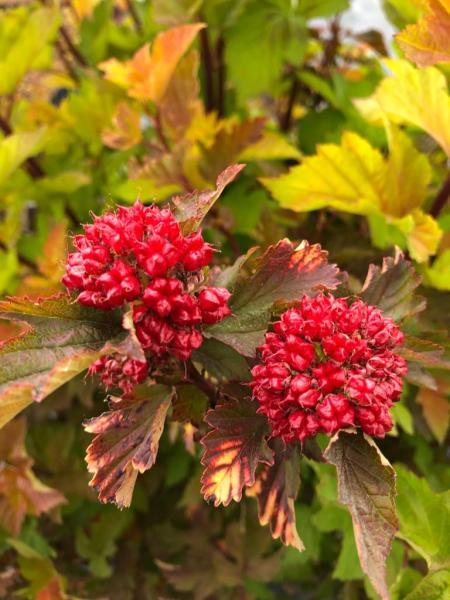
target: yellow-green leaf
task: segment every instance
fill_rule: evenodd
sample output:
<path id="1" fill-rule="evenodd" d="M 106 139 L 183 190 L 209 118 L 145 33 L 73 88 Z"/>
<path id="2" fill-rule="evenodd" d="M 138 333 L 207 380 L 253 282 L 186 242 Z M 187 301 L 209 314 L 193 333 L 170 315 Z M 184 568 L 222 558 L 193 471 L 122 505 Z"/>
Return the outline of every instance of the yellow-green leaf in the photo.
<path id="1" fill-rule="evenodd" d="M 26 159 L 36 154 L 42 149 L 45 135 L 45 128 L 41 128 L 31 132 L 22 132 L 15 134 L 9 136 L 0 141 L 0 186 L 3 185 L 12 174 Z"/>
<path id="2" fill-rule="evenodd" d="M 31 13 L 25 22 L 20 24 L 15 31 L 14 39 L 10 40 L 6 53 L 1 52 L 0 68 L 0 95 L 11 93 L 28 70 L 40 66 L 41 57 L 47 46 L 56 34 L 60 21 L 60 10 L 44 7 L 36 10 Z M 11 26 L 14 27 L 14 15 L 11 15 Z M 6 35 L 8 32 L 0 30 L 0 34 Z M 8 23 L 4 26 L 8 28 Z"/>

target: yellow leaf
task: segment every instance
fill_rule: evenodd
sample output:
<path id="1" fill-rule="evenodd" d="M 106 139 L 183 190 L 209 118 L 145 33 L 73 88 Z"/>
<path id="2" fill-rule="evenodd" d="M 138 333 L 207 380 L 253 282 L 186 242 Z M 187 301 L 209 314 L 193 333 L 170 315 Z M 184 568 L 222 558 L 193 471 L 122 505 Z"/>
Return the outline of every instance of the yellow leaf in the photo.
<path id="1" fill-rule="evenodd" d="M 16 169 L 28 158 L 36 154 L 42 149 L 46 130 L 45 128 L 41 128 L 31 132 L 22 132 L 15 134 L 9 136 L 0 141 L 0 186 L 4 184 Z"/>
<path id="2" fill-rule="evenodd" d="M 140 120 L 141 116 L 139 112 L 131 107 L 127 102 L 120 102 L 112 119 L 112 123 L 113 127 L 104 129 L 102 133 L 102 140 L 105 145 L 111 148 L 122 150 L 127 150 L 138 144 L 142 138 L 142 134 L 140 124 Z"/>
<path id="3" fill-rule="evenodd" d="M 408 136 L 392 125 L 387 126 L 390 153 L 386 165 L 386 187 L 383 195 L 380 199 L 380 208 L 383 213 L 395 217 L 403 217 L 422 205 L 426 197 L 427 189 L 432 175 L 430 165 L 426 156 L 418 151 Z"/>
<path id="4" fill-rule="evenodd" d="M 392 76 L 385 78 L 380 84 L 375 93 L 374 97 L 381 109 L 392 122 L 411 124 L 423 130 L 436 140 L 450 157 L 450 97 L 447 90 L 447 83 L 444 75 L 436 67 L 429 67 L 422 69 L 418 69 L 405 60 L 385 60 L 386 64 L 392 72 Z"/>
<path id="5" fill-rule="evenodd" d="M 450 291 L 450 249 L 446 249 L 436 258 L 431 267 L 427 268 L 424 272 L 425 278 L 425 282 L 435 288 L 444 291 Z"/>
<path id="6" fill-rule="evenodd" d="M 72 4 L 73 8 L 79 19 L 83 19 L 91 16 L 96 6 L 99 2 L 99 0 L 72 0 Z"/>
<path id="7" fill-rule="evenodd" d="M 106 79 L 126 89 L 129 96 L 143 101 L 151 100 L 158 103 L 163 97 L 172 76 L 180 59 L 192 43 L 197 34 L 205 25 L 201 23 L 196 23 L 173 28 L 157 35 L 150 50 L 150 45 L 146 44 L 135 54 L 131 60 L 121 62 L 113 58 L 100 64 L 99 67 L 105 74 Z"/>
<path id="8" fill-rule="evenodd" d="M 431 178 L 431 170 L 426 156 L 419 153 L 408 137 L 391 124 L 388 129 L 390 153 L 386 159 L 365 140 L 354 133 L 346 132 L 343 136 L 340 144 L 327 144 L 318 146 L 317 155 L 306 157 L 301 165 L 293 167 L 288 173 L 272 179 L 262 178 L 262 182 L 283 207 L 300 212 L 328 207 L 343 211 L 377 218 L 379 223 L 396 227 L 414 259 L 422 263 L 436 252 L 442 233 L 436 221 L 420 209 L 426 197 L 427 188 Z M 384 238 L 382 245 L 386 244 L 388 240 Z"/>
<path id="9" fill-rule="evenodd" d="M 428 12 L 415 24 L 408 25 L 405 29 L 396 36 L 396 40 L 405 53 L 408 58 L 420 66 L 428 66 L 440 62 L 450 62 L 450 2 L 447 0 L 428 0 L 424 3 Z"/>
<path id="10" fill-rule="evenodd" d="M 274 131 L 266 131 L 260 139 L 243 150 L 238 159 L 240 161 L 276 160 L 279 159 L 301 159 L 301 153 L 280 134 Z"/>
<path id="11" fill-rule="evenodd" d="M 393 218 L 401 218 L 422 205 L 425 199 L 428 184 L 431 178 L 431 170 L 426 156 L 419 153 L 406 135 L 391 125 L 389 129 L 390 156 L 385 160 L 379 151 L 371 146 L 368 142 L 354 133 L 345 132 L 340 145 L 334 144 L 319 145 L 315 156 L 305 158 L 302 164 L 294 167 L 286 174 L 274 179 L 263 178 L 262 181 L 283 207 L 298 211 L 309 211 L 328 206 L 344 211 L 362 215 L 378 212 Z"/>
<path id="12" fill-rule="evenodd" d="M 413 228 L 407 237 L 407 245 L 412 258 L 418 262 L 426 262 L 430 256 L 435 255 L 442 237 L 442 232 L 436 220 L 431 216 L 422 212 L 421 209 L 413 212 L 414 225 Z"/>

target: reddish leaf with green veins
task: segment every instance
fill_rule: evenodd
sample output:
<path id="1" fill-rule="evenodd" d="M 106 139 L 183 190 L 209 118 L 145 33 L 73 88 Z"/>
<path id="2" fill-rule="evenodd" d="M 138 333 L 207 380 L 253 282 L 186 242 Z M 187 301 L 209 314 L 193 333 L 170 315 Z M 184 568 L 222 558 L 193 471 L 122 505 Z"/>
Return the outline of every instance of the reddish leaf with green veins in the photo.
<path id="1" fill-rule="evenodd" d="M 207 501 L 212 501 L 216 507 L 222 504 L 226 506 L 233 500 L 239 502 L 242 497 L 243 488 L 251 486 L 255 483 L 255 472 L 259 463 L 271 464 L 273 460 L 272 452 L 268 446 L 265 437 L 267 433 L 267 420 L 256 413 L 257 404 L 249 399 L 238 400 L 234 399 L 220 405 L 206 414 L 205 420 L 213 429 L 201 440 L 205 450 L 201 461 L 205 468 L 202 477 L 202 485 L 201 492 Z"/>
<path id="2" fill-rule="evenodd" d="M 370 265 L 364 285 L 360 293 L 361 298 L 366 302 L 376 306 L 382 310 L 384 315 L 398 321 L 416 314 L 424 310 L 426 303 L 424 299 L 414 295 L 414 290 L 421 284 L 421 277 L 415 270 L 410 261 L 405 260 L 403 253 L 397 248 L 394 257 L 385 257 L 381 267 Z"/>
<path id="3" fill-rule="evenodd" d="M 340 283 L 338 267 L 327 262 L 327 252 L 321 249 L 320 245 L 311 245 L 304 241 L 298 248 L 290 240 L 284 239 L 269 248 L 256 263 L 250 276 L 246 275 L 244 270 L 248 263 L 242 263 L 240 274 L 237 278 L 230 303 L 233 315 L 206 330 L 206 335 L 220 340 L 246 356 L 253 356 L 257 346 L 262 343 L 270 318 L 270 311 L 275 302 L 291 302 L 299 299 L 304 294 L 314 295 L 321 291 L 336 289 Z M 251 254 L 248 261 L 252 261 Z"/>
<path id="4" fill-rule="evenodd" d="M 137 474 L 142 473 L 151 468 L 155 462 L 167 412 L 170 406 L 173 392 L 172 388 L 162 385 L 155 385 L 140 390 L 136 397 L 128 399 L 118 398 L 111 398 L 109 411 L 85 422 L 84 427 L 87 432 L 97 434 L 87 450 L 86 459 L 89 471 L 94 474 L 89 484 L 96 489 L 102 502 L 114 502 L 120 507 L 125 507 L 130 505 Z"/>
<path id="5" fill-rule="evenodd" d="M 172 199 L 173 208 L 177 219 L 180 223 L 184 234 L 188 234 L 198 229 L 206 215 L 220 196 L 227 185 L 233 181 L 246 165 L 242 164 L 236 164 L 228 167 L 218 175 L 216 183 L 216 189 L 199 192 L 197 191 L 181 196 L 177 196 Z"/>
<path id="6" fill-rule="evenodd" d="M 247 491 L 247 495 L 256 497 L 258 505 L 258 514 L 261 525 L 270 525 L 270 529 L 273 539 L 279 538 L 284 545 L 291 546 L 302 552 L 305 548 L 297 532 L 294 503 L 297 496 L 300 484 L 300 461 L 299 453 L 297 448 L 284 449 L 278 439 L 273 465 L 264 465 L 257 477 L 254 486 Z"/>
<path id="7" fill-rule="evenodd" d="M 31 300 L 27 298 L 13 298 L 0 302 L 0 317 L 29 325 L 22 335 L 4 342 L 0 347 L 0 427 L 6 423 L 24 408 L 34 401 L 39 402 L 57 388 L 83 371 L 101 355 L 103 349 L 108 342 L 120 341 L 124 334 L 120 324 L 120 320 L 115 313 L 85 308 L 72 302 L 67 295 L 61 294 L 47 299 Z"/>
<path id="8" fill-rule="evenodd" d="M 341 431 L 332 438 L 324 454 L 326 460 L 337 467 L 339 501 L 348 507 L 352 517 L 356 543 L 361 566 L 376 590 L 384 600 L 389 598 L 386 580 L 386 560 L 389 554 L 393 539 L 398 528 L 398 521 L 395 508 L 395 471 L 372 440 L 360 432 L 350 431 Z"/>

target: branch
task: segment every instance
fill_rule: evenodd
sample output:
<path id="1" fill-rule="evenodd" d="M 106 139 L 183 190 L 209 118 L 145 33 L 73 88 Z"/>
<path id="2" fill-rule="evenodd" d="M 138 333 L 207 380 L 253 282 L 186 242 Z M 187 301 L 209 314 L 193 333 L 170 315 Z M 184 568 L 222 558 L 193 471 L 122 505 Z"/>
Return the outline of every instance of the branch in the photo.
<path id="1" fill-rule="evenodd" d="M 282 118 L 280 126 L 283 132 L 288 132 L 291 126 L 293 110 L 299 89 L 299 83 L 297 78 L 294 73 L 294 76 L 289 94 L 288 103 L 285 114 Z"/>
<path id="2" fill-rule="evenodd" d="M 194 384 L 207 395 L 210 401 L 211 408 L 215 406 L 217 397 L 217 391 L 215 387 L 207 380 L 206 380 L 191 361 L 186 363 L 187 374 L 189 378 L 190 382 Z"/>
<path id="3" fill-rule="evenodd" d="M 215 107 L 215 100 L 213 76 L 213 62 L 207 29 L 202 29 L 200 32 L 200 44 L 201 56 L 205 82 L 205 103 L 206 111 L 209 112 L 213 111 Z"/>
<path id="4" fill-rule="evenodd" d="M 216 47 L 216 52 L 218 65 L 217 72 L 217 109 L 219 117 L 223 117 L 225 113 L 225 89 L 226 69 L 224 55 L 225 47 L 225 43 L 224 39 L 222 35 L 220 35 L 217 40 Z"/>
<path id="5" fill-rule="evenodd" d="M 134 23 L 135 29 L 138 33 L 142 33 L 143 29 L 142 24 L 136 9 L 134 5 L 133 0 L 126 0 L 126 4 L 129 12 Z"/>
<path id="6" fill-rule="evenodd" d="M 450 174 L 449 174 L 440 189 L 431 207 L 430 212 L 431 216 L 437 218 L 442 210 L 445 206 L 450 196 Z"/>
<path id="7" fill-rule="evenodd" d="M 82 56 L 80 52 L 73 42 L 67 30 L 64 25 L 60 25 L 59 31 L 67 46 L 69 50 L 73 56 L 80 66 L 86 67 L 87 63 L 83 56 Z"/>

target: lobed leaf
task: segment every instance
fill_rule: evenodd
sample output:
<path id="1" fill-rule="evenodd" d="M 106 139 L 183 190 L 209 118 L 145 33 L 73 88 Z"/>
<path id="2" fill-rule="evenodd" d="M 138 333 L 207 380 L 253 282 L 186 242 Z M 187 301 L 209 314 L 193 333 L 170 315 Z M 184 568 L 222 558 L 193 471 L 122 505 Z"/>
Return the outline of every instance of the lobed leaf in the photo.
<path id="1" fill-rule="evenodd" d="M 0 347 L 0 426 L 2 426 L 33 401 L 39 402 L 60 386 L 83 371 L 100 356 L 106 344 L 123 338 L 123 330 L 115 313 L 89 309 L 73 303 L 67 295 L 61 294 L 45 299 L 31 300 L 27 298 L 12 298 L 0 302 L 0 317 L 27 324 L 28 328 L 22 335 L 4 342 Z"/>
<path id="2" fill-rule="evenodd" d="M 237 502 L 241 501 L 243 488 L 251 486 L 255 483 L 255 472 L 259 463 L 271 464 L 273 460 L 272 453 L 268 446 L 265 438 L 267 431 L 267 420 L 256 412 L 257 407 L 256 403 L 250 400 L 237 400 L 233 399 L 209 411 L 204 420 L 213 428 L 201 441 L 204 451 L 201 461 L 205 468 L 201 480 L 202 485 L 201 492 L 207 501 L 213 501 L 215 506 L 222 504 L 226 507 L 233 499 Z"/>
<path id="3" fill-rule="evenodd" d="M 450 157 L 450 97 L 445 76 L 436 67 L 429 67 L 418 69 L 405 60 L 398 60 L 390 59 L 384 62 L 393 75 L 382 80 L 371 100 L 375 100 L 375 104 L 392 122 L 411 124 L 423 130 L 436 140 L 446 153 Z"/>
<path id="4" fill-rule="evenodd" d="M 166 415 L 171 403 L 173 391 L 170 387 L 162 385 L 155 385 L 146 388 L 140 395 L 130 399 L 112 398 L 109 411 L 84 423 L 85 431 L 97 435 L 87 449 L 86 460 L 89 471 L 94 474 L 89 484 L 98 491 L 100 502 L 114 502 L 120 507 L 126 507 L 130 505 L 137 474 L 142 473 L 151 468 L 155 462 Z"/>
<path id="5" fill-rule="evenodd" d="M 104 72 L 107 79 L 125 89 L 130 97 L 143 101 L 151 100 L 157 103 L 163 98 L 175 70 L 180 60 L 194 40 L 197 34 L 205 25 L 201 23 L 196 23 L 178 26 L 160 33 L 156 37 L 151 47 L 147 44 L 137 51 L 131 60 L 121 62 L 114 58 L 108 60 L 100 64 L 99 68 Z"/>
<path id="6" fill-rule="evenodd" d="M 421 279 L 410 262 L 405 259 L 403 253 L 397 248 L 394 257 L 385 257 L 381 267 L 370 265 L 360 296 L 367 303 L 378 306 L 386 316 L 398 321 L 416 314 L 425 309 L 426 303 L 423 298 L 414 296 L 414 290 L 420 285 Z"/>
<path id="7" fill-rule="evenodd" d="M 420 18 L 417 23 L 408 25 L 404 30 L 397 34 L 396 39 L 408 59 L 422 67 L 429 66 L 441 62 L 450 62 L 450 4 L 445 0 L 427 0 L 424 6 L 428 12 Z"/>
<path id="8" fill-rule="evenodd" d="M 389 595 L 386 582 L 385 563 L 391 547 L 392 541 L 398 528 L 398 522 L 395 510 L 395 471 L 371 439 L 359 432 L 342 431 L 332 438 L 324 454 L 326 460 L 337 467 L 339 500 L 348 507 L 352 517 L 355 537 L 361 566 L 376 590 L 384 600 L 388 599 Z"/>
<path id="9" fill-rule="evenodd" d="M 296 527 L 295 510 L 294 502 L 297 496 L 300 484 L 300 476 L 299 453 L 296 448 L 286 450 L 277 445 L 275 451 L 273 464 L 264 465 L 257 477 L 255 484 L 247 491 L 247 495 L 256 497 L 258 505 L 258 512 L 260 524 L 264 526 L 269 524 L 273 539 L 280 539 L 284 545 L 291 546 L 300 551 L 304 551 L 304 545 L 298 534 Z"/>
<path id="10" fill-rule="evenodd" d="M 238 381 L 242 382 L 247 381 L 251 378 L 249 367 L 245 358 L 231 347 L 215 339 L 206 339 L 200 348 L 193 353 L 192 358 L 194 362 L 200 363 L 209 374 L 220 382 L 225 381 Z"/>
<path id="11" fill-rule="evenodd" d="M 216 190 L 198 191 L 192 192 L 183 196 L 175 196 L 172 200 L 173 209 L 177 218 L 181 225 L 184 234 L 188 234 L 198 229 L 206 215 L 220 196 L 227 185 L 233 181 L 246 165 L 242 164 L 236 164 L 228 167 L 217 177 L 216 186 Z"/>
<path id="12" fill-rule="evenodd" d="M 240 274 L 236 279 L 230 304 L 233 314 L 218 324 L 208 328 L 206 334 L 220 340 L 246 356 L 253 356 L 257 346 L 262 343 L 270 318 L 271 307 L 277 302 L 290 302 L 301 299 L 302 294 L 314 295 L 322 290 L 333 290 L 340 284 L 338 267 L 327 262 L 327 252 L 321 249 L 320 245 L 310 245 L 305 241 L 296 248 L 291 241 L 284 239 L 269 248 L 259 260 L 249 276 L 244 273 L 246 262 L 240 265 Z"/>
<path id="13" fill-rule="evenodd" d="M 26 452 L 25 443 L 26 424 L 24 419 L 16 419 L 5 426 L 0 432 L 0 457 L 2 464 L 0 471 L 0 523 L 12 536 L 18 536 L 25 518 L 27 514 L 38 516 L 44 513 L 48 512 L 66 502 L 65 498 L 58 490 L 50 488 L 37 479 L 31 469 L 33 462 Z"/>

